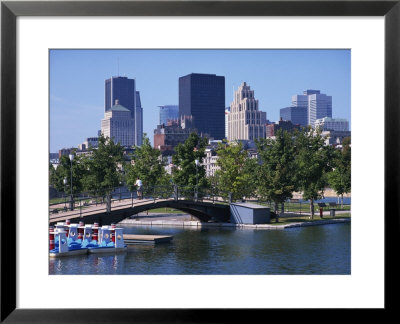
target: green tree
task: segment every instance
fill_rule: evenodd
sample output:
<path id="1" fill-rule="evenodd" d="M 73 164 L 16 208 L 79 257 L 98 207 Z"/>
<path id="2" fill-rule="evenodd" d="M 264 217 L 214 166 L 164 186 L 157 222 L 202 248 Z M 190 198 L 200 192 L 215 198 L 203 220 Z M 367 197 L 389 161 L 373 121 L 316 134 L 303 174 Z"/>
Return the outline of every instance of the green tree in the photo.
<path id="1" fill-rule="evenodd" d="M 278 130 L 275 139 L 261 139 L 256 142 L 261 163 L 258 169 L 257 175 L 257 193 L 263 198 L 273 202 L 276 216 L 276 220 L 278 223 L 278 205 L 284 203 L 287 199 L 292 197 L 292 193 L 295 188 L 295 178 L 294 180 L 295 166 L 294 141 L 291 133 L 282 130 Z"/>
<path id="2" fill-rule="evenodd" d="M 249 157 L 247 151 L 243 149 L 242 143 L 238 142 L 233 142 L 228 145 L 225 143 L 219 144 L 217 152 L 218 157 L 217 164 L 220 169 L 216 171 L 215 175 L 219 190 L 225 198 L 231 193 L 232 200 L 241 199 L 246 196 L 249 197 L 255 192 L 255 185 L 252 176 L 252 172 L 257 166 L 257 160 Z"/>
<path id="3" fill-rule="evenodd" d="M 102 197 L 107 197 L 107 206 L 109 211 L 110 205 L 110 200 L 113 189 L 119 185 L 122 179 L 122 170 L 121 166 L 123 165 L 123 147 L 118 143 L 116 143 L 111 139 L 102 135 L 98 139 L 98 147 L 89 149 L 91 154 L 87 155 L 82 161 L 86 171 L 82 181 L 86 190 Z"/>
<path id="4" fill-rule="evenodd" d="M 204 166 L 200 165 L 196 166 L 195 160 L 198 160 L 201 164 L 205 156 L 205 149 L 208 142 L 206 138 L 203 138 L 193 132 L 184 143 L 179 144 L 175 149 L 176 153 L 172 158 L 173 165 L 172 176 L 173 182 L 181 188 L 185 188 L 185 192 L 194 192 L 196 188 L 196 184 L 200 191 L 201 188 L 208 188 L 208 182 L 205 176 L 205 171 Z"/>
<path id="5" fill-rule="evenodd" d="M 328 180 L 329 184 L 336 192 L 341 198 L 341 205 L 343 208 L 343 197 L 345 193 L 351 193 L 351 154 L 350 137 L 343 140 L 342 150 L 335 150 L 334 167 L 332 171 L 328 175 Z"/>
<path id="6" fill-rule="evenodd" d="M 133 164 L 129 164 L 125 166 L 126 178 L 126 183 L 131 191 L 134 189 L 137 178 L 142 180 L 145 192 L 147 190 L 151 191 L 157 187 L 169 185 L 170 178 L 165 169 L 165 164 L 162 160 L 160 151 L 152 147 L 149 139 L 144 133 L 143 144 L 139 147 L 135 147 L 134 153 L 132 155 Z"/>
<path id="7" fill-rule="evenodd" d="M 296 183 L 298 187 L 303 193 L 303 199 L 310 200 L 310 218 L 313 219 L 314 215 L 314 201 L 323 197 L 324 190 L 327 185 L 327 173 L 332 170 L 333 158 L 333 147 L 325 145 L 325 143 L 320 130 L 314 131 L 310 128 L 305 128 L 297 133 L 295 144 L 295 166 L 296 170 L 295 177 Z"/>
<path id="8" fill-rule="evenodd" d="M 52 163 L 49 163 L 49 184 L 58 191 L 64 192 L 64 188 L 60 186 L 61 183 L 63 183 L 59 181 L 59 175 L 57 171 L 54 167 Z"/>
<path id="9" fill-rule="evenodd" d="M 71 194 L 71 162 L 68 156 L 63 155 L 60 159 L 59 164 L 56 169 L 52 165 L 50 168 L 50 173 L 49 175 L 50 183 L 56 190 L 60 192 L 64 192 L 67 194 Z M 75 156 L 72 162 L 72 186 L 73 184 L 72 192 L 75 196 L 83 191 L 83 182 L 82 182 L 85 172 L 85 168 L 82 162 L 82 157 L 75 155 Z M 68 180 L 67 181 L 66 186 L 64 183 L 64 179 Z"/>

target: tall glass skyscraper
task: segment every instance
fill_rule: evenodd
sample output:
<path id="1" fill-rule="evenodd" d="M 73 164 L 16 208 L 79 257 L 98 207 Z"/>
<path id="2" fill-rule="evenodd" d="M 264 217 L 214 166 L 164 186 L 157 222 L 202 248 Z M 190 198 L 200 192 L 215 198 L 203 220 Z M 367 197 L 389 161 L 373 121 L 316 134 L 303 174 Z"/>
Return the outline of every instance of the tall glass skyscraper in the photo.
<path id="1" fill-rule="evenodd" d="M 313 94 L 308 96 L 308 103 L 309 101 L 308 109 L 308 124 L 312 126 L 314 128 L 315 121 L 324 117 L 332 117 L 332 97 L 324 94 Z"/>
<path id="2" fill-rule="evenodd" d="M 126 77 L 121 77 L 113 77 L 109 79 L 105 80 L 105 111 L 110 110 L 114 106 L 116 99 L 124 107 L 130 110 L 132 114 L 132 118 L 134 118 L 135 101 L 136 101 L 135 95 L 136 91 L 135 83 L 135 79 L 129 79 Z"/>
<path id="3" fill-rule="evenodd" d="M 168 120 L 179 120 L 179 106 L 177 105 L 162 105 L 164 106 L 159 106 L 160 109 L 159 114 L 159 125 L 167 125 Z"/>
<path id="4" fill-rule="evenodd" d="M 118 99 L 119 104 L 128 109 L 131 113 L 131 117 L 134 121 L 134 128 L 135 140 L 134 144 L 138 146 L 142 145 L 143 127 L 143 110 L 141 106 L 140 95 L 138 91 L 136 91 L 136 80 L 118 76 L 105 80 L 105 112 L 109 111 L 113 106 Z"/>
<path id="5" fill-rule="evenodd" d="M 212 74 L 203 74 L 193 73 L 179 78 L 179 116 L 193 116 L 194 127 L 201 133 L 206 134 L 216 140 L 222 140 L 225 135 L 225 77 Z"/>
<path id="6" fill-rule="evenodd" d="M 296 95 L 292 96 L 292 107 L 307 107 L 307 124 L 313 127 L 316 120 L 325 117 L 332 117 L 332 97 L 325 94 L 321 94 L 319 90 L 305 90 L 302 95 Z"/>

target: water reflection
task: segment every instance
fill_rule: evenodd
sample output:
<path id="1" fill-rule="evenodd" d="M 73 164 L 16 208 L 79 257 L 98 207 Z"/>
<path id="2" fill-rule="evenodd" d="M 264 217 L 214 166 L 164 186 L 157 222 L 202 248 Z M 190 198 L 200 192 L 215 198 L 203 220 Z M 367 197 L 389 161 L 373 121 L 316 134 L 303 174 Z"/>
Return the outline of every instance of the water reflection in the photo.
<path id="1" fill-rule="evenodd" d="M 153 245 L 130 245 L 126 252 L 115 254 L 92 254 L 80 256 L 50 259 L 49 266 L 49 274 L 134 274 L 138 275 L 155 274 L 350 274 L 350 224 L 345 224 L 332 225 L 297 228 L 286 230 L 254 230 L 248 229 L 180 227 L 124 227 L 124 233 L 163 235 L 174 235 L 172 242 Z"/>

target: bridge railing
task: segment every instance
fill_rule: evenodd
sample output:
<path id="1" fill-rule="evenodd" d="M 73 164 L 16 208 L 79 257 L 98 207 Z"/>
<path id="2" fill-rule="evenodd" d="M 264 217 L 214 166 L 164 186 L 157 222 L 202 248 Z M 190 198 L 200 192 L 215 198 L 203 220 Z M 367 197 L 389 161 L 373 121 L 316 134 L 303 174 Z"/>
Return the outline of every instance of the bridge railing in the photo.
<path id="1" fill-rule="evenodd" d="M 229 193 L 221 191 L 214 187 L 208 187 L 184 186 L 178 186 L 175 188 L 176 192 L 174 195 L 175 199 L 183 200 L 204 201 L 216 203 L 229 203 Z"/>
<path id="2" fill-rule="evenodd" d="M 67 214 L 72 217 L 81 217 L 90 213 L 109 212 L 113 209 L 120 208 L 132 207 L 139 202 L 143 203 L 147 201 L 153 201 L 161 199 L 173 199 L 174 186 L 156 186 L 158 187 L 144 188 L 140 191 L 130 191 L 126 188 L 118 188 L 112 192 L 110 196 L 106 196 L 85 194 L 83 197 L 73 197 L 72 202 L 70 196 L 59 199 L 49 204 L 49 213 L 51 218 L 56 218 Z"/>
<path id="3" fill-rule="evenodd" d="M 82 217 L 83 215 L 88 213 L 88 211 L 93 212 L 103 212 L 106 208 L 106 201 L 104 197 L 96 196 L 88 196 L 86 197 L 74 197 L 72 201 L 70 197 L 67 197 L 64 202 L 54 202 L 49 204 L 49 210 L 50 218 L 55 218 L 58 216 L 62 216 L 67 213 L 69 216 L 74 217 L 78 216 Z"/>
<path id="4" fill-rule="evenodd" d="M 49 210 L 50 218 L 54 218 L 66 216 L 77 217 L 82 217 L 90 213 L 109 212 L 114 209 L 132 207 L 136 204 L 163 199 L 203 201 L 217 203 L 229 203 L 229 193 L 223 192 L 214 187 L 204 188 L 193 186 L 179 186 L 171 184 L 166 186 L 144 187 L 140 192 L 136 190 L 131 191 L 126 188 L 121 187 L 114 189 L 110 196 L 106 197 L 98 195 L 85 194 L 79 197 L 73 197 L 73 201 L 69 196 L 54 201 L 49 204 Z"/>
<path id="5" fill-rule="evenodd" d="M 72 202 L 69 197 L 64 197 L 49 204 L 49 209 L 50 219 L 55 219 L 66 216 L 73 217 L 82 217 L 89 214 L 108 212 L 117 209 L 132 207 L 138 204 L 142 204 L 150 201 L 154 202 L 161 199 L 180 200 L 186 200 L 227 204 L 230 202 L 235 202 L 231 197 L 230 193 L 215 187 L 210 187 L 206 188 L 193 186 L 179 186 L 173 184 L 165 186 L 144 187 L 140 193 L 136 190 L 131 191 L 126 188 L 120 187 L 115 189 L 109 197 L 95 195 L 85 194 L 79 197 L 74 197 Z M 282 206 L 278 206 L 279 212 L 292 213 L 309 213 L 310 207 L 309 202 L 293 199 L 285 202 L 282 210 Z M 268 201 L 262 200 L 257 197 L 246 197 L 244 201 L 260 203 L 269 207 L 274 211 L 274 203 Z M 350 210 L 351 205 L 344 205 L 342 209 L 338 203 L 334 208 L 337 210 Z M 316 202 L 313 207 L 317 214 L 320 206 Z M 333 207 L 327 204 L 326 211 Z"/>

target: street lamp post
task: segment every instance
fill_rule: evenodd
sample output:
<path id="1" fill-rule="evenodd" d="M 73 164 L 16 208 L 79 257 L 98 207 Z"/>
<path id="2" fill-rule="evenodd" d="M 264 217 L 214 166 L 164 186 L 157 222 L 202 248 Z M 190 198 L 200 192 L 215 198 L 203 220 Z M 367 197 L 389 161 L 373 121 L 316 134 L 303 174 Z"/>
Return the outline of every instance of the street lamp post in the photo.
<path id="1" fill-rule="evenodd" d="M 120 184 L 119 191 L 120 193 L 119 198 L 121 201 L 122 197 L 121 193 L 122 189 L 121 187 L 124 185 L 125 181 L 125 172 L 124 167 L 125 166 L 121 165 L 121 179 L 119 183 Z"/>
<path id="2" fill-rule="evenodd" d="M 64 200 L 65 200 L 64 210 L 66 210 L 66 194 L 67 194 L 66 190 L 66 186 L 68 181 L 67 182 L 67 178 L 65 178 L 63 179 L 64 187 L 65 196 Z"/>
<path id="3" fill-rule="evenodd" d="M 198 159 L 195 160 L 196 170 L 196 186 L 195 197 L 195 201 L 197 201 L 198 197 L 198 168 L 199 164 L 200 164 Z"/>
<path id="4" fill-rule="evenodd" d="M 70 210 L 72 211 L 74 209 L 73 194 L 73 190 L 72 173 L 72 160 L 73 162 L 75 155 L 71 153 L 70 155 L 69 153 L 69 157 L 71 164 L 71 190 L 70 194 L 71 192 L 70 199 Z"/>

